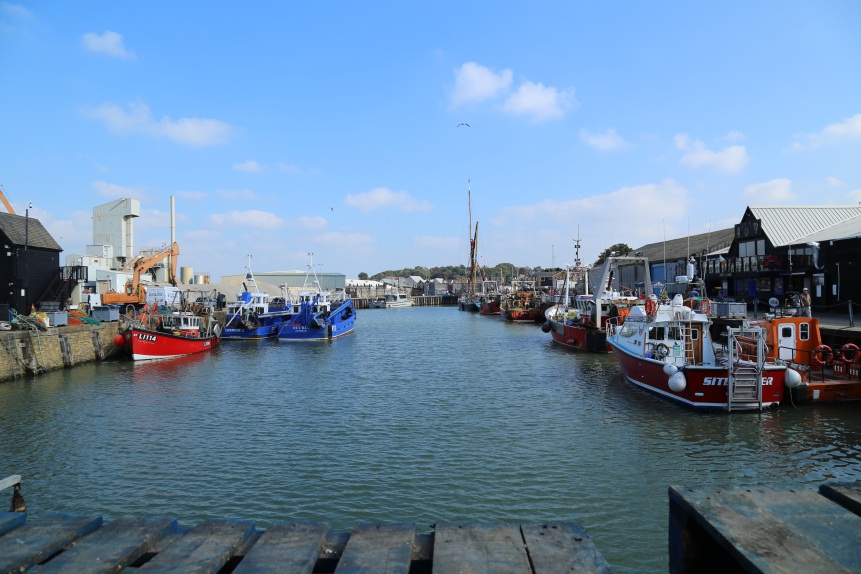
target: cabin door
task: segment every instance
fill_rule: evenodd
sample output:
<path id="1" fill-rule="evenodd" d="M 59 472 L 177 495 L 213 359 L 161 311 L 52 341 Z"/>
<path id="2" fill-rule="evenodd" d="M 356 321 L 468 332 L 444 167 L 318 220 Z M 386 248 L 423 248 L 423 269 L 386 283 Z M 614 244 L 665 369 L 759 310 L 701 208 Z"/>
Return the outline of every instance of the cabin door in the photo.
<path id="1" fill-rule="evenodd" d="M 778 348 L 778 358 L 783 360 L 792 361 L 795 359 L 796 349 L 796 324 L 785 324 L 779 326 L 777 342 Z"/>

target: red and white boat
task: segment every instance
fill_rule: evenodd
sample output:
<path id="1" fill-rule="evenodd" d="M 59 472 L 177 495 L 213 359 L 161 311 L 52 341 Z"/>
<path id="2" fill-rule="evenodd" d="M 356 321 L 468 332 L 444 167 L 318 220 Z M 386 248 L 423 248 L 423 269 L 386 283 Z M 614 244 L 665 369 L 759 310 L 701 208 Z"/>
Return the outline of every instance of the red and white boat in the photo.
<path id="1" fill-rule="evenodd" d="M 125 344 L 134 360 L 168 359 L 208 351 L 218 346 L 220 339 L 220 328 L 210 316 L 200 316 L 188 311 L 174 311 L 168 314 L 142 315 L 133 321 L 131 326 L 125 333 Z"/>
<path id="2" fill-rule="evenodd" d="M 549 332 L 556 343 L 575 350 L 605 353 L 610 351 L 606 338 L 606 327 L 609 321 L 613 319 L 614 324 L 622 324 L 632 307 L 643 302 L 632 287 L 624 287 L 619 282 L 619 266 L 638 265 L 644 269 L 644 277 L 640 291 L 643 292 L 651 285 L 647 259 L 637 256 L 629 257 L 607 257 L 603 267 L 598 289 L 595 293 L 589 294 L 589 269 L 582 266 L 578 257 L 575 261 L 575 266 L 566 268 L 566 276 L 562 297 L 558 303 L 546 309 L 544 314 L 546 321 L 542 326 L 542 331 Z"/>
<path id="3" fill-rule="evenodd" d="M 622 325 L 617 325 L 612 320 L 607 327 L 607 341 L 618 360 L 627 380 L 636 385 L 671 400 L 699 410 L 715 411 L 760 410 L 779 404 L 784 395 L 787 367 L 768 356 L 765 329 L 749 326 L 727 329 L 727 346 L 714 345 L 710 333 L 711 321 L 706 313 L 686 306 L 681 294 L 660 303 L 652 294 L 644 303 L 631 309 Z M 753 353 L 741 354 L 743 341 Z"/>
<path id="4" fill-rule="evenodd" d="M 500 305 L 500 314 L 503 320 L 515 322 L 529 322 L 534 323 L 544 319 L 544 310 L 539 293 L 535 290 L 533 281 L 513 281 L 512 290 L 503 296 Z"/>

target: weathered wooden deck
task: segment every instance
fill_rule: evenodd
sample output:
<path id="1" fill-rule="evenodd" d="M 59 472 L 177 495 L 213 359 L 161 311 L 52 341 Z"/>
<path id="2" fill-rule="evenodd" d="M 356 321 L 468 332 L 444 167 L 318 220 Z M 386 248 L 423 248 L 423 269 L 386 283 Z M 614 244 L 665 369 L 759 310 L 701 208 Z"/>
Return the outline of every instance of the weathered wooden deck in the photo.
<path id="1" fill-rule="evenodd" d="M 670 572 L 676 574 L 722 572 L 772 573 L 833 573 L 861 572 L 861 481 L 844 484 L 822 484 L 818 491 L 802 486 L 757 488 L 704 486 L 692 487 L 673 487 L 669 488 L 670 508 L 669 538 Z"/>
<path id="2" fill-rule="evenodd" d="M 313 573 L 360 574 L 364 573 L 407 574 L 433 573 L 444 574 L 530 574 L 575 572 L 594 573 L 611 571 L 583 528 L 575 523 L 519 525 L 452 524 L 436 526 L 432 533 L 418 533 L 414 524 L 360 524 L 350 533 L 334 533 L 326 523 L 276 523 L 261 531 L 250 521 L 226 520 L 206 521 L 190 529 L 181 529 L 174 518 L 119 518 L 105 523 L 101 517 L 50 516 L 29 520 L 24 513 L 0 513 L 0 573 L 25 572 L 70 572 L 86 574 L 127 572 L 218 573 Z"/>

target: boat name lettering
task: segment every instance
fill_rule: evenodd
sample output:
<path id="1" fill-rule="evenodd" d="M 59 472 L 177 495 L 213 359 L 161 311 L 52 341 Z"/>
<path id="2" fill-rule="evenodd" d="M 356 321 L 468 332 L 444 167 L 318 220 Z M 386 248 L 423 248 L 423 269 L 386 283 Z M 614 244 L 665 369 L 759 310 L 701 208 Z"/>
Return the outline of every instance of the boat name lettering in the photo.
<path id="1" fill-rule="evenodd" d="M 705 377 L 703 383 L 704 386 L 728 386 L 728 377 Z M 762 386 L 771 386 L 773 382 L 773 377 L 764 377 L 762 381 Z"/>
<path id="2" fill-rule="evenodd" d="M 149 341 L 156 341 L 157 339 L 158 338 L 154 335 L 141 333 L 138 333 L 137 336 L 139 339 Z"/>

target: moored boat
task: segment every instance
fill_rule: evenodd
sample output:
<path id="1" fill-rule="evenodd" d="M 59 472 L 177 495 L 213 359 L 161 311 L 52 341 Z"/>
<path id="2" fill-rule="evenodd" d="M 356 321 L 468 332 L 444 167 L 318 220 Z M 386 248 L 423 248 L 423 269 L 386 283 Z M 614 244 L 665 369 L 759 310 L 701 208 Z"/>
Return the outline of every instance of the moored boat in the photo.
<path id="1" fill-rule="evenodd" d="M 481 305 L 481 301 L 477 293 L 476 286 L 476 275 L 478 270 L 477 255 L 478 221 L 476 222 L 474 234 L 472 228 L 471 189 L 468 182 L 469 229 L 468 227 L 470 246 L 470 255 L 469 274 L 467 278 L 467 286 L 465 291 L 460 294 L 457 304 L 459 310 L 470 312 L 479 312 Z"/>
<path id="2" fill-rule="evenodd" d="M 228 340 L 257 340 L 273 338 L 278 335 L 278 330 L 285 320 L 289 319 L 291 311 L 282 303 L 278 305 L 273 304 L 268 293 L 260 292 L 251 268 L 251 256 L 249 255 L 246 277 L 246 281 L 243 285 L 243 291 L 237 294 L 235 300 L 226 306 L 225 313 L 225 323 L 221 338 Z"/>
<path id="3" fill-rule="evenodd" d="M 125 346 L 129 351 L 133 360 L 168 359 L 208 351 L 218 346 L 220 338 L 220 328 L 210 315 L 201 316 L 189 311 L 172 310 L 166 313 L 151 312 L 138 315 L 133 318 L 130 327 L 124 332 Z"/>
<path id="4" fill-rule="evenodd" d="M 500 314 L 503 320 L 515 322 L 537 322 L 544 319 L 544 309 L 540 298 L 534 288 L 534 282 L 515 281 L 512 285 L 512 290 L 503 296 L 500 305 Z"/>
<path id="5" fill-rule="evenodd" d="M 861 354 L 857 345 L 848 342 L 835 350 L 823 343 L 819 326 L 819 319 L 793 315 L 788 316 L 782 314 L 768 315 L 763 319 L 748 322 L 750 326 L 762 328 L 765 332 L 768 357 L 788 367 L 786 381 L 788 389 L 787 398 L 794 403 L 811 402 L 836 402 L 861 400 Z M 755 349 L 752 341 L 740 337 L 738 341 L 740 354 L 744 357 L 752 355 Z"/>
<path id="6" fill-rule="evenodd" d="M 308 285 L 313 269 L 313 262 L 309 267 L 303 287 L 296 298 L 291 301 L 290 317 L 278 326 L 278 340 L 323 340 L 334 339 L 352 333 L 355 325 L 356 313 L 353 301 L 343 289 L 332 292 L 321 289 L 315 273 L 312 288 Z"/>
<path id="7" fill-rule="evenodd" d="M 630 312 L 631 308 L 642 301 L 638 296 L 634 294 L 635 290 L 621 285 L 618 280 L 618 272 L 621 265 L 642 265 L 645 276 L 641 291 L 645 297 L 645 291 L 651 286 L 647 259 L 638 256 L 622 257 L 610 256 L 604 263 L 597 290 L 590 294 L 589 279 L 589 269 L 581 265 L 578 256 L 573 267 L 566 268 L 566 277 L 561 299 L 554 305 L 547 308 L 545 312 L 546 321 L 542 326 L 542 330 L 551 334 L 554 342 L 575 350 L 604 353 L 610 351 L 606 338 L 606 326 L 611 319 L 617 325 L 622 324 L 626 315 Z"/>
<path id="8" fill-rule="evenodd" d="M 395 292 L 393 293 L 389 293 L 382 297 L 378 297 L 369 303 L 369 308 L 379 308 L 383 309 L 413 307 L 415 301 L 407 294 L 400 292 Z"/>
<path id="9" fill-rule="evenodd" d="M 787 368 L 770 358 L 766 350 L 764 329 L 757 327 L 730 328 L 727 333 L 728 342 L 725 348 L 714 344 L 710 334 L 711 321 L 707 314 L 686 306 L 681 295 L 660 303 L 653 294 L 642 304 L 632 308 L 621 325 L 614 319 L 607 324 L 607 341 L 629 382 L 673 401 L 698 410 L 760 410 L 779 404 L 783 397 Z M 741 340 L 751 342 L 755 353 L 743 357 L 739 352 Z"/>

